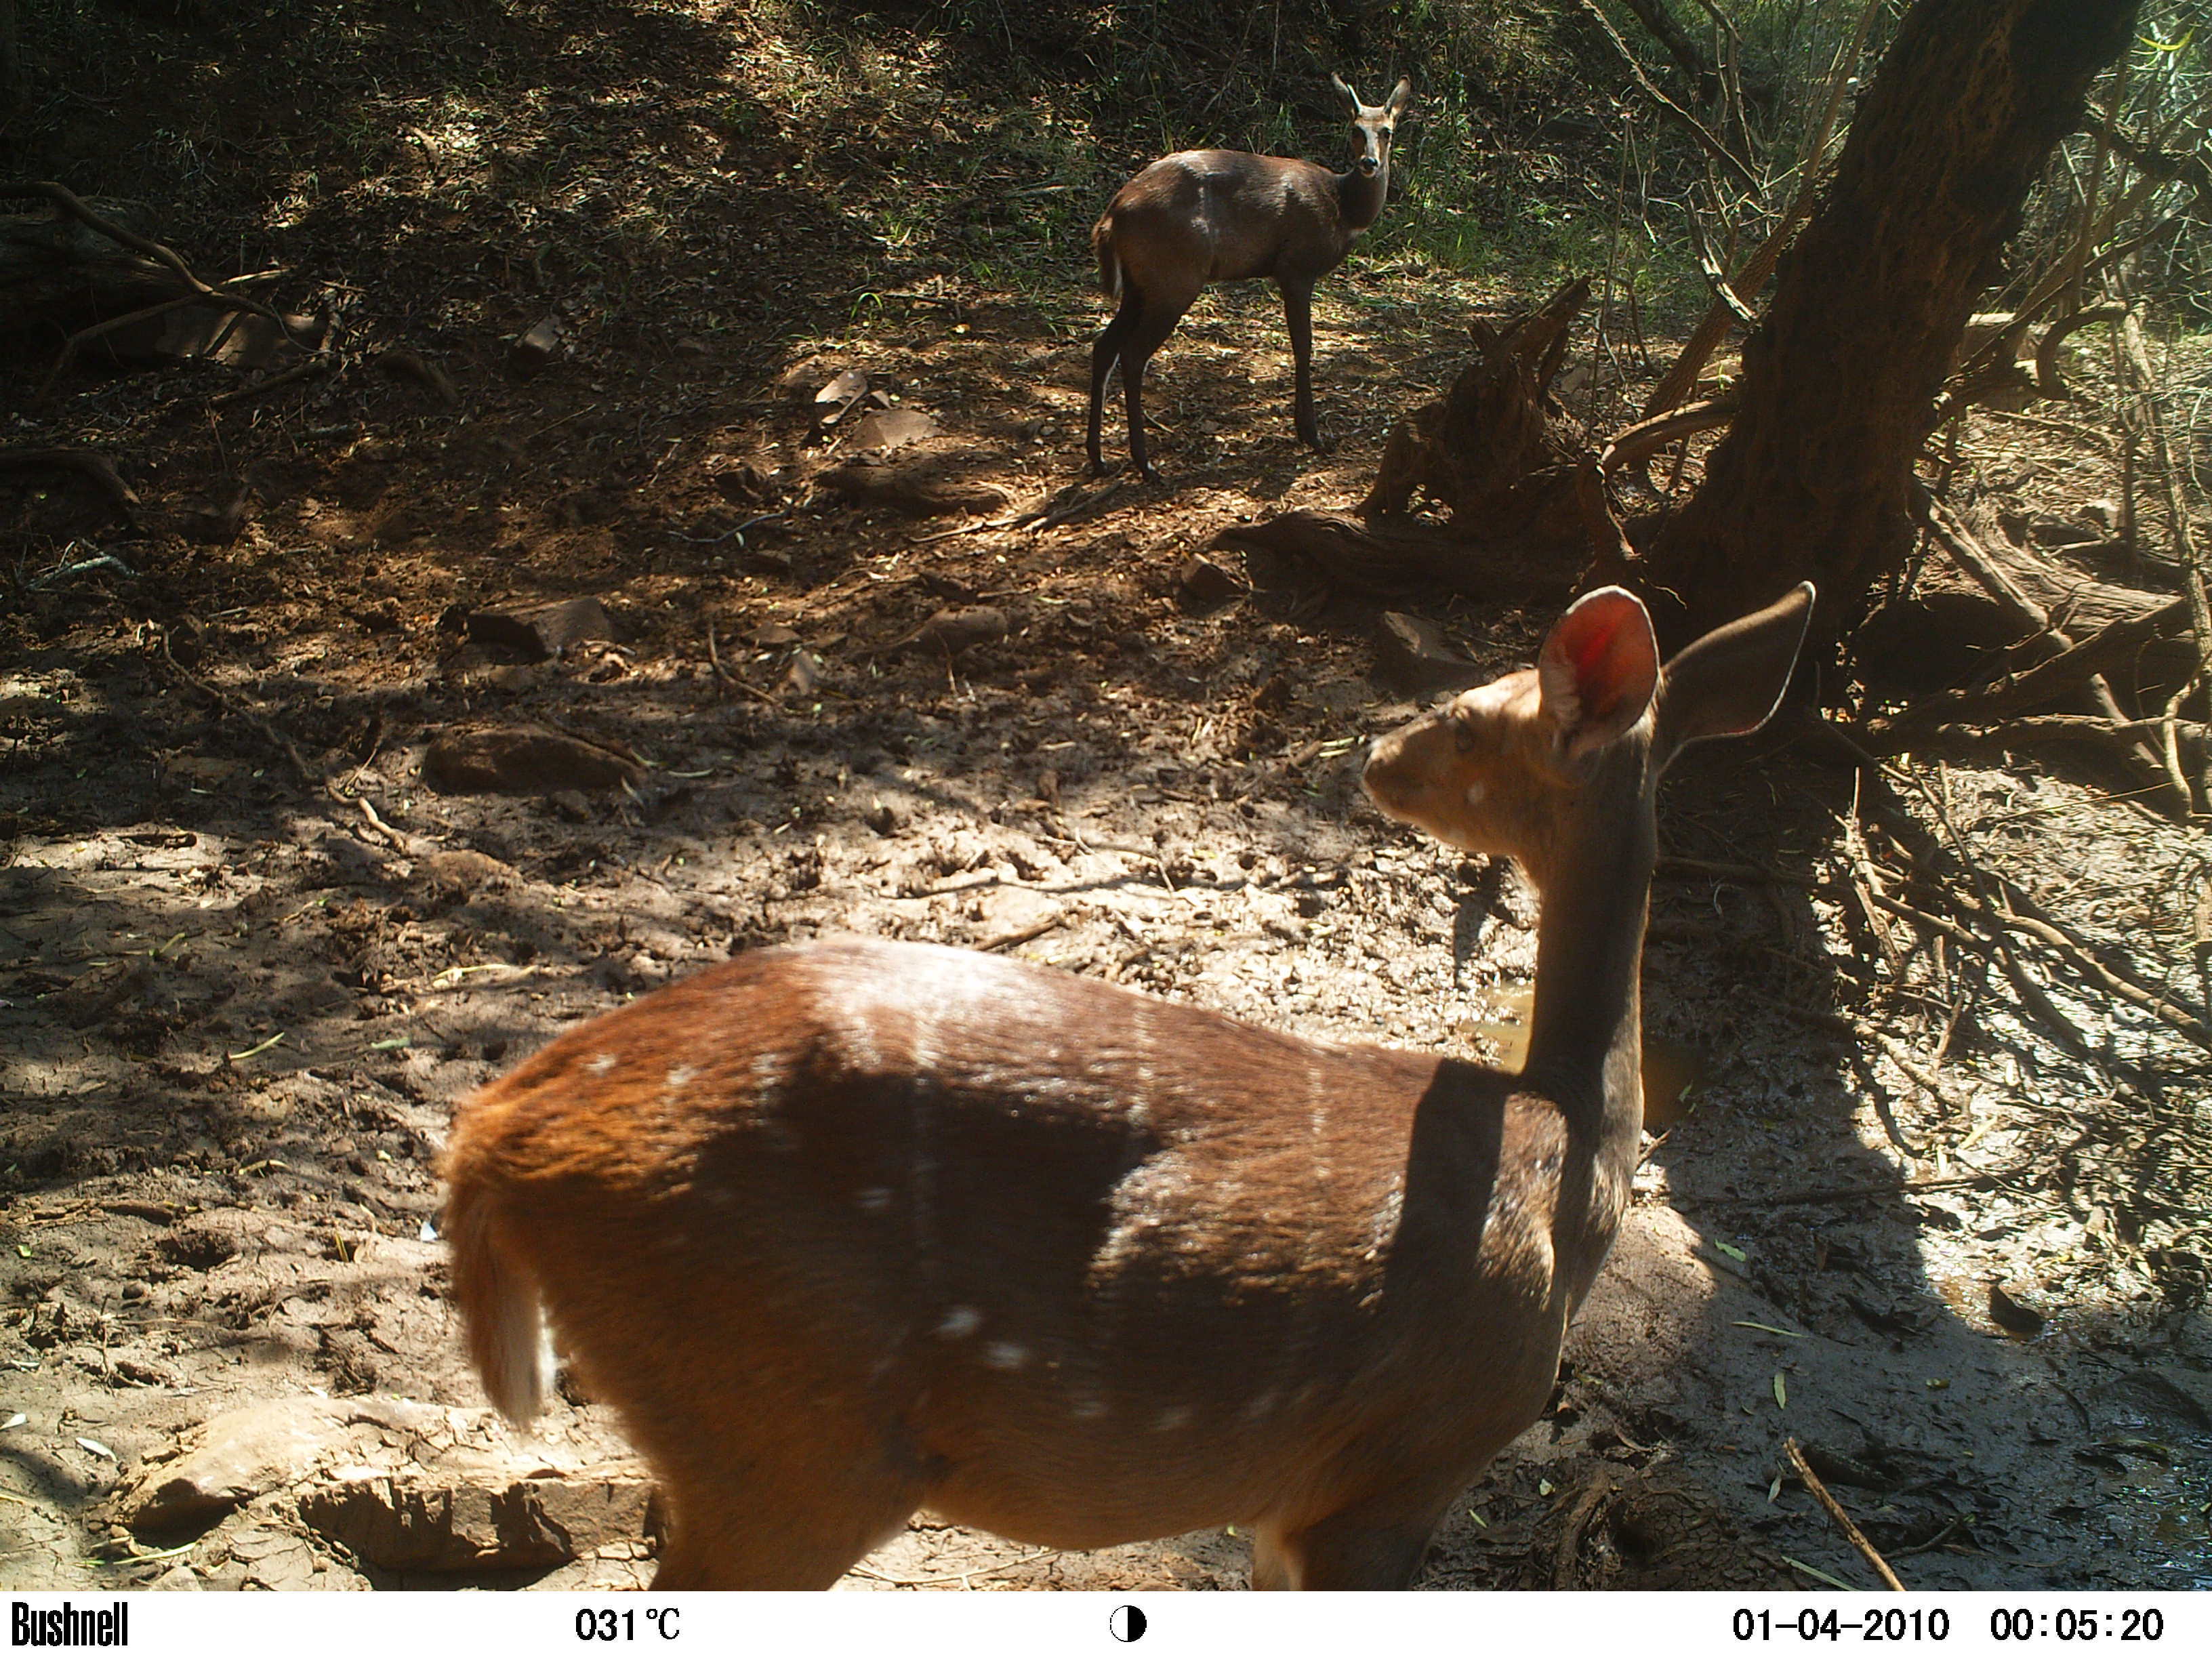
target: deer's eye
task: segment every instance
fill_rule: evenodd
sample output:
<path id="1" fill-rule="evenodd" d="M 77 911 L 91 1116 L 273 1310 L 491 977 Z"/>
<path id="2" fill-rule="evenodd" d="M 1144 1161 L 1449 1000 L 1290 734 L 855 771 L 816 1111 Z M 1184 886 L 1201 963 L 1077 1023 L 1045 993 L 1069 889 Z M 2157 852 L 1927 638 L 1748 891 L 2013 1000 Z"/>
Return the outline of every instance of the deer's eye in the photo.
<path id="1" fill-rule="evenodd" d="M 1462 755 L 1473 752 L 1477 746 L 1477 736 L 1471 720 L 1462 715 L 1455 715 L 1450 721 L 1455 750 Z"/>

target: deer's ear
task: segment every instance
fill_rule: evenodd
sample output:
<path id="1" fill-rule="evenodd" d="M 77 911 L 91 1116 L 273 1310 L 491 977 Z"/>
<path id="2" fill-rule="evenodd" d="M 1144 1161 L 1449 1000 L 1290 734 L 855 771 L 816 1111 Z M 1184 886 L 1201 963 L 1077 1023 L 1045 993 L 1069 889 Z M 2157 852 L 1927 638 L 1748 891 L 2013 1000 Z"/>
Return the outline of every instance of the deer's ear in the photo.
<path id="1" fill-rule="evenodd" d="M 1412 92 L 1410 78 L 1402 76 L 1386 102 L 1385 110 L 1394 122 L 1401 117 L 1410 101 Z"/>
<path id="2" fill-rule="evenodd" d="M 1554 626 L 1541 648 L 1537 663 L 1543 711 L 1554 726 L 1561 753 L 1571 759 L 1583 757 L 1619 738 L 1644 716 L 1659 684 L 1657 644 L 1649 617 L 1640 600 L 1623 588 L 1610 586 L 1595 590 L 1577 599 Z"/>
<path id="3" fill-rule="evenodd" d="M 1352 114 L 1356 117 L 1360 113 L 1363 106 L 1357 94 L 1349 84 L 1343 80 L 1340 76 L 1333 72 L 1330 78 L 1333 87 L 1348 106 Z"/>
<path id="4" fill-rule="evenodd" d="M 1804 581 L 1768 607 L 1711 631 L 1682 650 L 1666 666 L 1656 750 L 1662 766 L 1684 744 L 1701 738 L 1747 734 L 1759 729 L 1771 716 L 1788 685 L 1808 627 L 1815 596 L 1814 585 Z"/>

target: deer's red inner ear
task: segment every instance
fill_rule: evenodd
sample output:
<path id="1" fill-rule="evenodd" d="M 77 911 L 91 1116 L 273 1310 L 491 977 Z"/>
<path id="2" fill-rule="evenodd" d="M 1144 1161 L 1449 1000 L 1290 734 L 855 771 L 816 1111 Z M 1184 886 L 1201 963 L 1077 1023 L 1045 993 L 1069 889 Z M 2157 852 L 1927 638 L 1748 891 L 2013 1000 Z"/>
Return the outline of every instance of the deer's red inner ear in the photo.
<path id="1" fill-rule="evenodd" d="M 1659 670 L 1656 641 L 1641 601 L 1621 588 L 1602 588 L 1584 596 L 1555 625 L 1540 660 L 1547 700 L 1556 698 L 1562 733 L 1577 750 L 1614 738 L 1641 717 L 1656 689 Z"/>

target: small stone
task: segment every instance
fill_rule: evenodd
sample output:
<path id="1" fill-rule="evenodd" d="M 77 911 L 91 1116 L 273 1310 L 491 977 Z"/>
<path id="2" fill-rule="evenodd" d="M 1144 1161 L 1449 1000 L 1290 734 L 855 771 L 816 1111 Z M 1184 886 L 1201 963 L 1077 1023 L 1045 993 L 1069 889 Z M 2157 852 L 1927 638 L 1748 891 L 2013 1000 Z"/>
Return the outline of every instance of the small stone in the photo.
<path id="1" fill-rule="evenodd" d="M 443 734 L 431 742 L 422 764 L 422 780 L 432 788 L 449 793 L 557 794 L 565 792 L 612 788 L 642 782 L 646 772 L 641 763 L 627 752 L 538 726 L 519 726 Z"/>
<path id="2" fill-rule="evenodd" d="M 2047 1322 L 2046 1316 L 2032 1304 L 2032 1293 L 2023 1291 L 2018 1297 L 2008 1291 L 2000 1281 L 1992 1280 L 1990 1286 L 1989 1304 L 1992 1318 L 2003 1329 L 2018 1335 L 2032 1335 L 2042 1331 Z"/>
<path id="3" fill-rule="evenodd" d="M 1179 576 L 1176 594 L 1178 605 L 1188 613 L 1200 616 L 1218 609 L 1243 594 L 1245 587 L 1231 573 L 1202 556 L 1194 556 L 1187 562 Z"/>
<path id="4" fill-rule="evenodd" d="M 883 455 L 934 435 L 939 428 L 935 418 L 925 411 L 909 409 L 896 409 L 872 413 L 861 419 L 854 428 L 851 442 L 858 449 Z"/>
<path id="5" fill-rule="evenodd" d="M 1006 637 L 1010 625 L 1006 611 L 988 605 L 939 610 L 914 635 L 912 642 L 924 648 L 952 656 L 977 645 L 995 642 Z"/>
<path id="6" fill-rule="evenodd" d="M 537 323 L 513 343 L 508 354 L 509 367 L 515 374 L 525 375 L 534 374 L 548 366 L 560 352 L 564 342 L 563 331 L 558 319 L 548 317 Z"/>
<path id="7" fill-rule="evenodd" d="M 582 597 L 544 604 L 499 610 L 468 610 L 458 619 L 470 640 L 514 651 L 532 663 L 559 655 L 573 644 L 586 641 L 617 641 L 622 636 L 612 616 L 598 598 Z"/>
<path id="8" fill-rule="evenodd" d="M 474 850 L 464 848 L 434 853 L 421 861 L 419 874 L 434 892 L 441 897 L 465 901 L 486 890 L 511 887 L 516 880 L 516 872 L 501 861 Z"/>
<path id="9" fill-rule="evenodd" d="M 1385 611 L 1376 624 L 1376 679 L 1407 696 L 1426 697 L 1442 691 L 1462 690 L 1481 682 L 1485 672 L 1449 646 L 1438 625 L 1407 613 Z"/>

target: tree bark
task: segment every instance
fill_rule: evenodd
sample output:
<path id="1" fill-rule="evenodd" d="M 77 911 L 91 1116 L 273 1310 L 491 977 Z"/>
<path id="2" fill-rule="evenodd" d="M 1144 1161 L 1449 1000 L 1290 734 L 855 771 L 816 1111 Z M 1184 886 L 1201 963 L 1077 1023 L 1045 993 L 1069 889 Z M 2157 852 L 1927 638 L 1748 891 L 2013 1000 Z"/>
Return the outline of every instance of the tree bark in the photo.
<path id="1" fill-rule="evenodd" d="M 1832 640 L 1858 618 L 1875 585 L 1902 568 L 1913 544 L 1912 474 L 1952 354 L 2052 147 L 2081 123 L 2088 84 L 2130 39 L 2136 0 L 1915 0 L 1852 125 L 1826 202 L 1780 266 L 1772 308 L 1745 346 L 1741 413 L 1710 458 L 1698 495 L 1661 531 L 1638 578 L 1671 644 L 1766 602 L 1808 576 L 1822 590 L 1816 629 Z"/>

